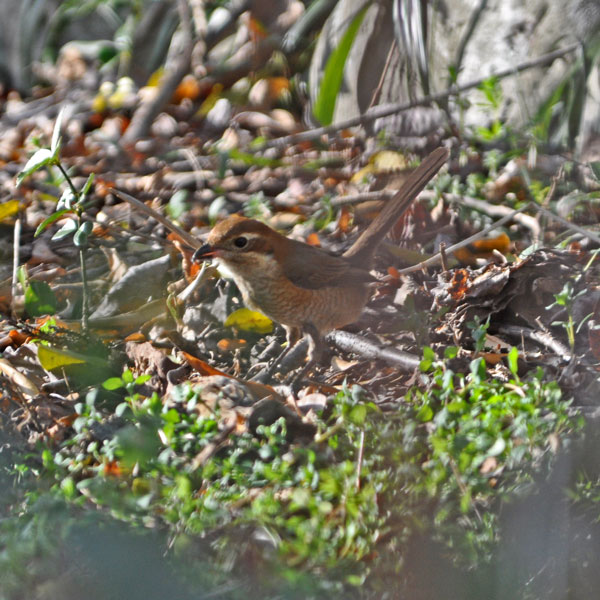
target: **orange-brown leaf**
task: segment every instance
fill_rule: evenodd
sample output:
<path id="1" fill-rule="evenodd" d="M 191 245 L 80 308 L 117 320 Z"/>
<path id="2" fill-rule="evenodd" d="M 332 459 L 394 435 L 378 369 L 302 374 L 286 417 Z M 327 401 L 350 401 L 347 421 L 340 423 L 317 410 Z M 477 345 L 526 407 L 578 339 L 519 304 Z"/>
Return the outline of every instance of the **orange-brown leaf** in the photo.
<path id="1" fill-rule="evenodd" d="M 197 371 L 203 375 L 211 376 L 214 375 L 219 375 L 231 378 L 231 376 L 224 372 L 211 366 L 204 361 L 184 351 L 182 353 L 184 357 L 190 366 Z"/>

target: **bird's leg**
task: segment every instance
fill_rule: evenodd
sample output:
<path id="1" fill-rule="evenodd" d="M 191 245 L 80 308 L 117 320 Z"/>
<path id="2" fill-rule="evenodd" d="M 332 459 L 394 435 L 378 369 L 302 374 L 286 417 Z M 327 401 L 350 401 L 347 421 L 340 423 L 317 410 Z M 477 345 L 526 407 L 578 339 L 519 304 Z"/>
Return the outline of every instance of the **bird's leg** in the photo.
<path id="1" fill-rule="evenodd" d="M 324 347 L 324 340 L 315 326 L 311 323 L 305 323 L 303 328 L 308 345 L 308 349 L 306 353 L 306 361 L 298 373 L 294 374 L 291 384 L 292 390 L 298 388 L 307 372 L 319 361 L 323 353 Z M 260 372 L 253 380 L 263 383 L 268 382 L 271 378 L 276 368 L 284 365 L 286 360 L 294 350 L 299 350 L 302 345 L 300 337 L 301 329 L 294 327 L 284 326 L 286 332 L 287 346 L 268 368 Z M 292 364 L 291 369 L 296 367 Z"/>
<path id="2" fill-rule="evenodd" d="M 252 379 L 253 381 L 257 381 L 261 383 L 267 383 L 271 378 L 276 368 L 282 364 L 285 359 L 296 345 L 301 337 L 299 328 L 283 325 L 286 332 L 286 337 L 287 345 L 276 358 L 271 361 L 269 365 L 254 377 Z"/>
<path id="3" fill-rule="evenodd" d="M 289 348 L 293 347 L 301 338 L 301 331 L 298 327 L 294 327 L 283 325 L 286 332 L 286 341 Z"/>
<path id="4" fill-rule="evenodd" d="M 295 373 L 290 385 L 295 393 L 300 386 L 304 377 L 319 361 L 323 355 L 324 347 L 324 340 L 317 328 L 311 323 L 305 323 L 303 329 L 308 340 L 308 346 L 307 359 L 305 364 L 296 375 Z"/>

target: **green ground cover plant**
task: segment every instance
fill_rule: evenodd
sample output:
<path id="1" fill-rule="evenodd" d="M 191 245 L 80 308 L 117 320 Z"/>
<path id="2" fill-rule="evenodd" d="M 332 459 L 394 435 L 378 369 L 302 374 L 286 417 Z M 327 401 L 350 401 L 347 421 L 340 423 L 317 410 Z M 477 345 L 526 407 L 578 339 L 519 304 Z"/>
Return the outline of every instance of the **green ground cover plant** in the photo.
<path id="1" fill-rule="evenodd" d="M 508 356 L 510 379 L 491 379 L 481 358 L 471 361 L 468 373 L 455 372 L 451 367 L 459 351 L 449 347 L 441 360 L 427 347 L 420 367 L 424 384 L 411 390 L 396 412 L 386 413 L 377 408 L 358 386 L 341 390 L 314 420 L 317 433 L 301 442 L 291 440 L 285 418 L 230 436 L 225 444 L 219 430 L 219 410 L 209 416 L 198 410 L 203 401 L 202 388 L 187 383 L 176 387 L 166 401 L 153 394 L 146 396 L 138 391 L 149 377 L 134 378 L 129 370 L 88 393 L 86 401 L 78 406 L 73 436 L 57 447 L 47 448 L 18 467 L 11 477 L 34 487 L 21 500 L 21 516 L 34 527 L 49 521 L 40 515 L 40 502 L 48 507 L 65 502 L 85 514 L 98 510 L 116 520 L 164 532 L 172 555 L 189 551 L 196 541 L 219 531 L 219 541 L 213 545 L 221 566 L 246 561 L 253 546 L 262 546 L 260 569 L 276 572 L 283 582 L 298 579 L 298 573 L 321 575 L 312 584 L 315 592 L 339 592 L 365 585 L 373 592 L 381 585 L 380 572 L 401 574 L 405 550 L 412 536 L 424 530 L 435 531 L 435 537 L 450 548 L 457 561 L 473 565 L 486 561 L 499 534 L 496 521 L 498 503 L 525 491 L 533 476 L 551 464 L 554 444 L 572 434 L 579 427 L 555 382 L 545 382 L 541 371 L 522 381 L 517 374 L 517 352 L 514 348 Z M 14 557 L 15 539 L 8 536 L 1 558 Z M 205 462 L 197 459 L 211 444 L 219 446 Z M 250 532 L 243 543 L 234 543 L 240 530 Z M 13 515 L 1 527 L 10 531 Z"/>

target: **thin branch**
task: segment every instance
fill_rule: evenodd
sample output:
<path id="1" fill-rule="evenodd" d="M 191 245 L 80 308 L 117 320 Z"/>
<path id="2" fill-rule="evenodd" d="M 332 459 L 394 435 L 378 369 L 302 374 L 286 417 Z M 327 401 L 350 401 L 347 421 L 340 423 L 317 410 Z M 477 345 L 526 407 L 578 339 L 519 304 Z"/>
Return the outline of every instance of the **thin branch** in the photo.
<path id="1" fill-rule="evenodd" d="M 566 228 L 577 232 L 591 240 L 599 244 L 600 244 L 600 236 L 597 235 L 579 226 L 572 223 L 548 210 L 540 206 L 535 205 L 535 209 L 540 213 L 550 219 L 558 222 L 565 226 Z"/>
<path id="2" fill-rule="evenodd" d="M 193 249 L 199 248 L 201 244 L 199 240 L 186 231 L 174 224 L 167 218 L 131 195 L 116 189 L 112 189 L 111 191 L 114 195 L 130 204 L 136 209 L 160 223 L 168 229 L 176 234 L 187 244 Z"/>
<path id="3" fill-rule="evenodd" d="M 160 86 L 158 93 L 150 100 L 141 104 L 134 114 L 131 122 L 120 141 L 124 145 L 134 143 L 140 139 L 147 136 L 152 123 L 172 96 L 175 90 L 183 78 L 191 70 L 191 60 L 194 42 L 191 24 L 192 17 L 189 6 L 185 0 L 179 0 L 180 24 L 183 37 L 183 48 L 181 53 L 178 57 L 175 66 L 167 72 Z"/>
<path id="4" fill-rule="evenodd" d="M 455 194 L 443 193 L 442 197 L 447 200 L 476 210 L 492 217 L 504 217 L 512 212 L 509 207 L 502 205 L 495 205 L 476 198 Z M 540 238 L 540 225 L 536 218 L 525 214 L 518 214 L 513 217 L 514 221 L 529 229 L 532 233 L 533 239 L 537 242 Z M 421 198 L 430 199 L 435 199 L 435 192 L 430 191 L 426 191 L 421 194 Z"/>
<path id="5" fill-rule="evenodd" d="M 530 202 L 522 207 L 511 212 L 504 217 L 493 223 L 481 231 L 445 249 L 445 253 L 451 253 L 476 241 L 483 238 L 489 233 L 495 229 L 511 221 L 517 221 L 519 216 L 527 210 L 531 210 L 544 215 L 548 218 L 558 222 L 568 229 L 577 232 L 595 242 L 600 244 L 600 236 L 597 235 L 579 226 L 574 224 L 533 202 Z M 406 274 L 421 270 L 426 267 L 439 263 L 441 260 L 441 254 L 439 252 L 428 259 L 417 264 L 398 271 L 399 274 Z M 521 216 L 522 225 L 531 221 L 524 220 Z"/>
<path id="6" fill-rule="evenodd" d="M 553 338 L 551 334 L 547 332 L 533 330 L 529 328 L 506 324 L 499 325 L 498 333 L 523 339 L 525 338 L 538 343 L 556 353 L 563 361 L 568 362 L 572 360 L 572 355 L 568 348 L 559 341 Z"/>
<path id="7" fill-rule="evenodd" d="M 573 44 L 563 48 L 543 55 L 535 59 L 529 60 L 507 69 L 491 74 L 439 93 L 428 95 L 415 101 L 376 107 L 359 116 L 327 126 L 313 129 L 303 132 L 278 138 L 268 141 L 257 149 L 273 147 L 281 148 L 302 142 L 315 140 L 324 135 L 336 133 L 341 130 L 369 123 L 377 119 L 408 110 L 415 107 L 437 103 L 479 86 L 491 77 L 501 79 L 532 68 L 545 65 L 578 49 L 580 44 Z"/>
<path id="8" fill-rule="evenodd" d="M 368 109 L 372 109 L 378 103 L 385 81 L 385 79 L 389 71 L 392 58 L 394 51 L 397 47 L 397 42 L 395 38 L 387 54 L 386 61 L 377 86 L 374 92 L 373 92 L 371 101 L 369 105 Z"/>
<path id="9" fill-rule="evenodd" d="M 448 254 L 466 246 L 478 240 L 483 238 L 489 233 L 495 229 L 513 220 L 518 215 L 530 209 L 534 210 L 538 208 L 532 201 L 519 209 L 513 211 L 509 214 L 502 218 L 481 231 L 445 249 L 445 252 Z M 399 274 L 405 274 L 421 270 L 429 266 L 439 263 L 441 260 L 441 253 L 438 253 L 426 260 L 410 267 L 405 268 L 398 271 Z"/>
<path id="10" fill-rule="evenodd" d="M 381 201 L 386 200 L 394 196 L 398 190 L 394 189 L 384 189 L 384 190 L 365 192 L 336 197 L 330 201 L 331 206 L 334 208 L 356 204 L 368 201 Z"/>
<path id="11" fill-rule="evenodd" d="M 465 33 L 461 38 L 457 52 L 454 67 L 457 73 L 460 69 L 462 64 L 465 51 L 468 44 L 472 37 L 478 23 L 479 19 L 484 11 L 487 7 L 488 0 L 479 0 L 479 5 L 471 12 L 469 20 L 465 29 Z"/>

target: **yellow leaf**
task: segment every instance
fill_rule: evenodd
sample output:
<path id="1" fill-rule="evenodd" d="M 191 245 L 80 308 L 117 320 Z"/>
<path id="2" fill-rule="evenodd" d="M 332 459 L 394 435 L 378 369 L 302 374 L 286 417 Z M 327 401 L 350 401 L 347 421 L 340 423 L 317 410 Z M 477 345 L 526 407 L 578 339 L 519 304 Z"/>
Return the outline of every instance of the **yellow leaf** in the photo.
<path id="1" fill-rule="evenodd" d="M 84 364 L 86 361 L 86 357 L 76 353 L 66 350 L 58 349 L 47 346 L 40 345 L 38 348 L 38 358 L 43 368 L 50 371 L 51 370 L 74 364 Z"/>
<path id="2" fill-rule="evenodd" d="M 361 184 L 366 182 L 369 175 L 375 172 L 373 165 L 369 164 L 364 167 L 352 175 L 350 182 L 357 184 Z"/>
<path id="3" fill-rule="evenodd" d="M 97 94 L 94 98 L 92 102 L 92 111 L 96 113 L 103 113 L 107 108 L 107 98 L 100 94 Z"/>
<path id="4" fill-rule="evenodd" d="M 17 199 L 12 199 L 0 204 L 0 221 L 4 220 L 18 213 L 20 207 L 20 203 Z"/>
<path id="5" fill-rule="evenodd" d="M 216 83 L 212 88 L 210 93 L 202 103 L 199 108 L 196 114 L 201 117 L 205 117 L 210 111 L 214 106 L 218 100 L 222 97 L 222 92 L 224 87 L 221 83 Z"/>
<path id="6" fill-rule="evenodd" d="M 152 87 L 159 87 L 164 77 L 164 68 L 160 67 L 155 71 L 151 74 L 145 86 Z"/>
<path id="7" fill-rule="evenodd" d="M 396 170 L 406 169 L 408 165 L 406 159 L 403 154 L 393 151 L 386 150 L 375 153 L 368 162 L 373 165 L 376 172 L 384 172 Z"/>
<path id="8" fill-rule="evenodd" d="M 364 167 L 355 173 L 351 178 L 351 183 L 363 183 L 366 178 L 371 174 L 376 175 L 376 174 L 402 170 L 407 168 L 407 161 L 403 154 L 394 151 L 384 150 L 376 153 L 369 159 L 369 163 Z"/>
<path id="9" fill-rule="evenodd" d="M 273 328 L 273 323 L 269 318 L 258 312 L 246 308 L 242 308 L 235 311 L 228 316 L 224 324 L 226 327 L 234 327 L 245 331 L 249 331 L 263 334 L 270 333 Z"/>

